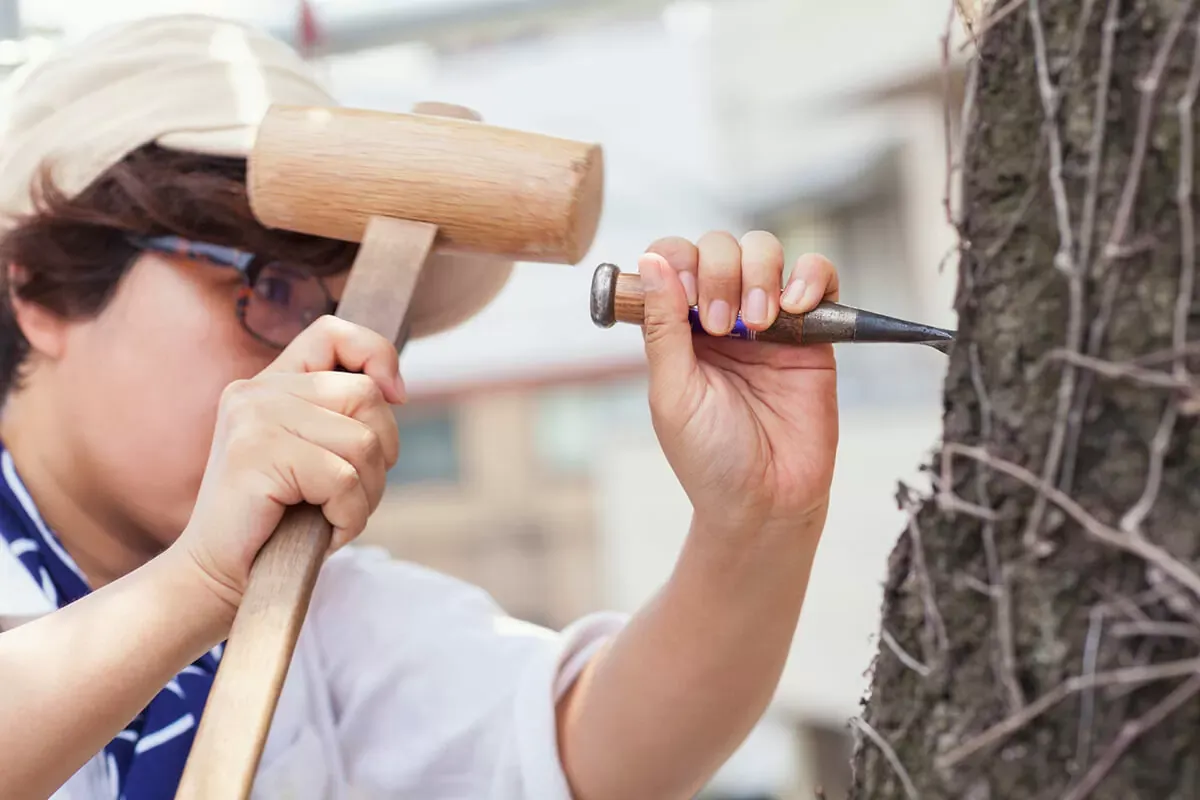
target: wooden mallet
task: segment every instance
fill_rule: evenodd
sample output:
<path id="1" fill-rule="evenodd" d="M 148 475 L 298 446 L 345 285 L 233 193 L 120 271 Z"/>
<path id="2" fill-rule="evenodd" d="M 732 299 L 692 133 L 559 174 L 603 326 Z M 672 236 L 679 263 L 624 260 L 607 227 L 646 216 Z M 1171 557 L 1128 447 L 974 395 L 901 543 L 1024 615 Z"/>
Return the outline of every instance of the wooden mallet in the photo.
<path id="1" fill-rule="evenodd" d="M 410 331 L 412 299 L 435 305 L 439 293 L 449 299 L 455 287 L 444 284 L 455 258 L 472 259 L 484 267 L 489 256 L 507 269 L 515 261 L 577 264 L 590 248 L 599 222 L 603 191 L 603 153 L 596 145 L 485 125 L 458 107 L 427 106 L 424 114 L 398 114 L 340 108 L 277 106 L 267 112 L 248 163 L 248 192 L 254 214 L 267 227 L 361 243 L 336 315 L 384 334 L 401 348 Z M 246 593 L 232 627 L 176 798 L 180 800 L 244 800 L 249 796 L 275 709 L 332 530 L 317 506 L 291 507 L 255 561 Z"/>

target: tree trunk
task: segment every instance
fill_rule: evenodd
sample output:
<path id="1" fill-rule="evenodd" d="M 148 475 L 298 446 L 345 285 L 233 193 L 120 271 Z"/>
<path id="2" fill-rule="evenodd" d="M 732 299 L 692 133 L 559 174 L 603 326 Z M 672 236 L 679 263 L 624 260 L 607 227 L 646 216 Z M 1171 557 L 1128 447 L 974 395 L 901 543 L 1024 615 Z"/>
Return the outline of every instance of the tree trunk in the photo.
<path id="1" fill-rule="evenodd" d="M 984 25 L 972 76 L 961 166 L 959 340 L 949 357 L 942 447 L 929 468 L 932 496 L 920 497 L 901 486 L 899 500 L 912 511 L 911 522 L 891 556 L 885 593 L 881 640 L 854 758 L 856 798 L 1144 800 L 1200 798 L 1200 445 L 1197 342 L 1193 303 L 1196 255 L 1193 180 L 1194 101 L 1200 81 L 1200 3 L 1183 0 L 1019 0 L 993 3 L 994 25 Z"/>

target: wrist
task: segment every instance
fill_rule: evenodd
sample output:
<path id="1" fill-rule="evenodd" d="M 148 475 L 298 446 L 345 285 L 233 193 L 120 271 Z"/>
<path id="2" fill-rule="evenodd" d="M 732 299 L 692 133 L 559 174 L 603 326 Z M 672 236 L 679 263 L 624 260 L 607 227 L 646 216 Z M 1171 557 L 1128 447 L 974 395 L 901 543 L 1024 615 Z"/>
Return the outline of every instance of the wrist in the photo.
<path id="1" fill-rule="evenodd" d="M 811 511 L 787 516 L 732 519 L 725 516 L 695 514 L 680 560 L 680 567 L 689 571 L 706 574 L 709 580 L 764 580 L 777 575 L 784 581 L 807 575 L 811 567 L 825 522 L 827 505 L 823 504 Z"/>
<path id="2" fill-rule="evenodd" d="M 689 540 L 705 542 L 718 549 L 723 548 L 737 552 L 750 548 L 757 550 L 778 548 L 786 550 L 809 547 L 815 548 L 825 525 L 828 507 L 828 497 L 807 509 L 781 511 L 777 509 L 733 511 L 697 508 L 694 512 L 689 532 Z"/>
<path id="3" fill-rule="evenodd" d="M 225 639 L 231 626 L 238 607 L 237 601 L 226 587 L 217 586 L 205 570 L 201 568 L 187 548 L 177 542 L 166 550 L 150 564 L 158 568 L 157 578 L 161 585 L 161 591 L 178 600 L 185 607 L 188 619 L 196 623 L 198 627 L 197 633 L 214 645 Z"/>

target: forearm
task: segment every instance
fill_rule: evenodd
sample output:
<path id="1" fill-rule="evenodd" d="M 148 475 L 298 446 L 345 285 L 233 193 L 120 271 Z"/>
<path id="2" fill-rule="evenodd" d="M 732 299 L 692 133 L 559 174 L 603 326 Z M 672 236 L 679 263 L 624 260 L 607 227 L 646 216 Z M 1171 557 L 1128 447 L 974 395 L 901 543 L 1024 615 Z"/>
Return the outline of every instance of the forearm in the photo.
<path id="1" fill-rule="evenodd" d="M 634 797 L 691 798 L 738 746 L 765 712 L 786 662 L 809 578 L 822 518 L 805 525 L 733 535 L 693 528 L 673 575 L 652 603 L 639 612 L 605 651 L 592 662 L 560 709 L 560 740 L 566 771 L 578 800 L 605 800 Z"/>
<path id="2" fill-rule="evenodd" d="M 229 614 L 214 604 L 215 597 L 178 567 L 174 553 L 169 552 L 144 567 L 58 611 L 0 635 L 0 793 L 5 798 L 48 797 L 122 730 L 175 674 L 224 638 Z"/>

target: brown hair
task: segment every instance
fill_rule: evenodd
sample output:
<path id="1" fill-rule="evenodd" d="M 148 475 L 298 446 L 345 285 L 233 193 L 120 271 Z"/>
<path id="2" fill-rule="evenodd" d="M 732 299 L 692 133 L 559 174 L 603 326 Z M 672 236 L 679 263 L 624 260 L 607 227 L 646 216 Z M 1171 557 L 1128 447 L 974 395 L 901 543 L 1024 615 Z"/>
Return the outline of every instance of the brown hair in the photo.
<path id="1" fill-rule="evenodd" d="M 354 244 L 264 228 L 253 216 L 245 190 L 245 161 L 173 151 L 150 145 L 137 150 L 104 173 L 76 198 L 61 194 L 44 173 L 35 190 L 34 212 L 18 220 L 0 239 L 0 284 L 4 289 L 0 307 L 0 401 L 19 386 L 20 373 L 31 349 L 15 319 L 10 294 L 67 318 L 88 318 L 102 311 L 137 255 L 127 235 L 172 235 L 233 247 L 303 266 L 322 276 L 348 269 L 358 247 Z M 19 266 L 20 281 L 10 287 L 7 265 Z"/>

